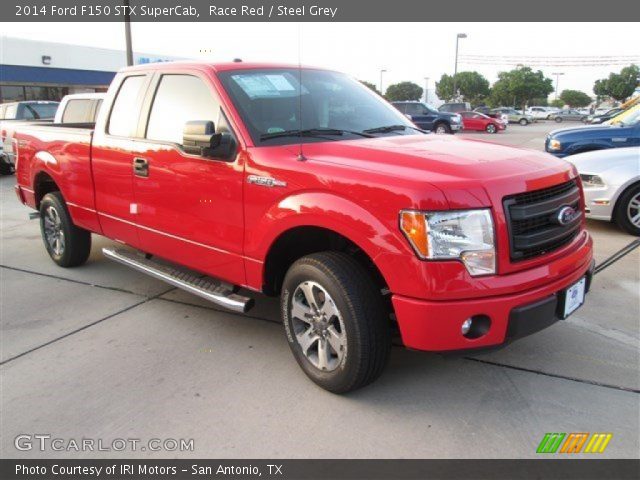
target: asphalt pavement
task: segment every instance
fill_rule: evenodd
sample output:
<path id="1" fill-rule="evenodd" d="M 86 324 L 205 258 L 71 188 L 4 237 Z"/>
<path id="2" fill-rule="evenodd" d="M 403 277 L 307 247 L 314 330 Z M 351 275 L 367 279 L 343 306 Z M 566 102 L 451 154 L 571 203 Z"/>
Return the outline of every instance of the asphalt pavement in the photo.
<path id="1" fill-rule="evenodd" d="M 13 191 L 14 177 L 0 177 L 0 455 L 4 458 L 120 458 L 532 458 L 545 432 L 611 432 L 613 436 L 603 458 L 637 458 L 640 447 L 640 251 L 636 251 L 596 275 L 585 305 L 573 315 L 544 331 L 489 354 L 447 356 L 410 351 L 394 346 L 388 368 L 375 384 L 347 395 L 337 396 L 318 388 L 306 378 L 291 356 L 278 315 L 277 300 L 261 297 L 248 315 L 233 314 L 102 257 L 100 250 L 112 242 L 95 236 L 90 262 L 74 270 L 58 268 L 47 256 L 40 237 L 38 222 L 27 219 L 29 210 L 18 203 Z M 93 439 L 111 447 L 114 439 L 138 439 L 146 446 L 149 439 L 193 439 L 192 450 L 74 451 L 69 440 Z M 540 150 L 545 134 L 557 125 L 540 123 L 523 127 L 515 124 L 500 134 L 466 133 L 460 135 Z M 610 224 L 588 221 L 598 263 L 635 239 Z M 15 448 L 16 436 L 42 434 L 61 439 L 62 451 Z"/>

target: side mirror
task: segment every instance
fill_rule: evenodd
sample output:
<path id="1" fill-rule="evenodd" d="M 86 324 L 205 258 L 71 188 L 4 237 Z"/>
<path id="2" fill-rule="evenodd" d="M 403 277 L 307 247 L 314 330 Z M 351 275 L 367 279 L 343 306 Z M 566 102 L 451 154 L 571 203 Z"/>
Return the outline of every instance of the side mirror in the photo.
<path id="1" fill-rule="evenodd" d="M 205 121 L 197 120 L 186 122 L 183 131 L 183 148 L 185 152 L 201 156 L 213 158 L 227 159 L 231 158 L 235 149 L 235 142 L 231 134 L 226 132 L 216 133 L 213 121 Z"/>

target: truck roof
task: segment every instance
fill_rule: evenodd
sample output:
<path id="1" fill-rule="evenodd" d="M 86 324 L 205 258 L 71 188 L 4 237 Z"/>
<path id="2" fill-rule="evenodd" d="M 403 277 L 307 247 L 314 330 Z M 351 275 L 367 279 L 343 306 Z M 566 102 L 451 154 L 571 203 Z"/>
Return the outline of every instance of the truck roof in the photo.
<path id="1" fill-rule="evenodd" d="M 190 68 L 198 70 L 211 70 L 218 72 L 233 70 L 272 69 L 295 69 L 299 68 L 321 70 L 332 70 L 318 67 L 304 65 L 281 63 L 240 62 L 224 62 L 218 63 L 202 61 L 173 61 L 171 62 L 161 62 L 138 65 L 122 68 L 120 72 L 157 70 L 160 69 L 177 69 Z"/>

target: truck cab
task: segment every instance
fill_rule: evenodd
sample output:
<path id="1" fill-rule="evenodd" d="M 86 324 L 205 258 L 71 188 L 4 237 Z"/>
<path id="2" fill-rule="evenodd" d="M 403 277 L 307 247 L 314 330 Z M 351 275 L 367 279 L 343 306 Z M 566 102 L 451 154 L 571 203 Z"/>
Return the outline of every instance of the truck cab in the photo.
<path id="1" fill-rule="evenodd" d="M 329 391 L 341 393 L 365 386 L 380 376 L 388 359 L 394 331 L 407 348 L 437 352 L 501 346 L 559 321 L 579 308 L 590 285 L 593 266 L 591 238 L 585 228 L 583 195 L 576 169 L 549 154 L 425 133 L 380 97 L 347 75 L 330 70 L 275 64 L 177 62 L 130 67 L 116 75 L 94 125 L 27 125 L 17 129 L 17 198 L 39 213 L 43 243 L 52 260 L 62 267 L 78 267 L 88 260 L 92 234 L 102 235 L 134 249 L 104 248 L 105 256 L 240 313 L 249 310 L 256 295 L 279 296 L 285 337 L 297 362 L 310 379 Z"/>

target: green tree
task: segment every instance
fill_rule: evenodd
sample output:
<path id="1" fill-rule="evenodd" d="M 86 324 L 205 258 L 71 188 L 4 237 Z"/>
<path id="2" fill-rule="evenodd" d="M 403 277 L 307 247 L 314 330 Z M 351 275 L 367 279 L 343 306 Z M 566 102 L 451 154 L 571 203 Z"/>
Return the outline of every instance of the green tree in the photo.
<path id="1" fill-rule="evenodd" d="M 592 102 L 592 98 L 588 95 L 581 91 L 573 90 L 563 90 L 559 98 L 566 104 L 572 107 L 583 107 L 588 106 Z"/>
<path id="2" fill-rule="evenodd" d="M 418 85 L 412 82 L 406 81 L 390 85 L 386 91 L 385 98 L 390 101 L 417 101 L 422 97 L 423 89 Z"/>
<path id="3" fill-rule="evenodd" d="M 607 96 L 619 101 L 624 101 L 633 94 L 639 83 L 640 79 L 640 69 L 637 65 L 633 64 L 625 67 L 618 73 L 610 73 L 609 77 L 605 79 L 601 79 L 596 81 L 593 88 L 594 93 L 600 98 Z"/>
<path id="4" fill-rule="evenodd" d="M 488 80 L 478 72 L 474 71 L 465 71 L 456 74 L 456 87 L 463 101 L 476 105 L 489 96 L 490 90 L 490 85 Z M 453 76 L 443 74 L 439 82 L 436 82 L 436 93 L 439 98 L 446 101 L 450 101 L 457 97 L 453 91 Z"/>
<path id="5" fill-rule="evenodd" d="M 531 105 L 539 106 L 543 106 L 545 107 L 549 105 L 548 98 L 546 97 L 542 97 L 538 98 L 535 98 L 531 99 Z"/>
<path id="6" fill-rule="evenodd" d="M 380 92 L 377 88 L 376 85 L 370 82 L 363 80 L 359 80 L 360 82 L 361 83 L 376 93 L 380 94 Z"/>
<path id="7" fill-rule="evenodd" d="M 550 106 L 557 108 L 563 108 L 565 104 L 566 103 L 562 100 L 558 98 L 559 99 L 555 99 L 550 102 Z"/>
<path id="8" fill-rule="evenodd" d="M 493 86 L 491 93 L 491 102 L 495 105 L 510 105 L 522 108 L 531 103 L 533 99 L 547 96 L 554 90 L 553 86 L 552 79 L 545 77 L 542 71 L 534 71 L 529 67 L 523 65 L 512 70 L 498 73 L 498 79 Z"/>

